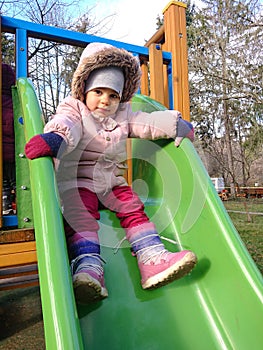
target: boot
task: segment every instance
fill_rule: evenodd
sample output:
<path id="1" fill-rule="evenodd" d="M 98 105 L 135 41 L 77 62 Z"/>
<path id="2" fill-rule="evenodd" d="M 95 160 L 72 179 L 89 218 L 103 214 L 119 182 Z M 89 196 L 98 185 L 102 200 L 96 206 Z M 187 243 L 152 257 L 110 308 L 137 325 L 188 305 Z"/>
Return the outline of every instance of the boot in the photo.
<path id="1" fill-rule="evenodd" d="M 173 253 L 166 250 L 153 224 L 149 223 L 134 228 L 137 232 L 129 239 L 132 246 L 132 249 L 137 258 L 139 268 L 141 275 L 141 284 L 143 289 L 156 289 L 184 276 L 191 272 L 197 262 L 197 258 L 194 253 L 189 250 Z M 141 233 L 137 231 L 141 229 Z"/>
<path id="2" fill-rule="evenodd" d="M 105 287 L 103 267 L 103 261 L 99 254 L 93 253 L 88 254 L 83 254 L 78 256 L 73 260 L 71 262 L 71 267 L 73 283 L 74 290 L 77 303 L 84 304 L 88 304 L 88 303 L 101 300 L 107 297 L 108 295 L 107 289 Z"/>
<path id="3" fill-rule="evenodd" d="M 165 285 L 177 279 L 179 279 L 191 272 L 195 265 L 197 261 L 197 259 L 194 253 L 188 250 L 183 251 L 174 253 L 170 252 L 165 249 L 156 252 L 154 247 L 150 247 L 146 255 L 150 254 L 151 256 L 147 258 L 143 258 L 143 252 L 138 252 L 139 256 L 138 261 L 138 266 L 142 277 L 141 282 L 143 289 L 155 289 Z M 141 257 L 140 253 L 142 253 Z"/>

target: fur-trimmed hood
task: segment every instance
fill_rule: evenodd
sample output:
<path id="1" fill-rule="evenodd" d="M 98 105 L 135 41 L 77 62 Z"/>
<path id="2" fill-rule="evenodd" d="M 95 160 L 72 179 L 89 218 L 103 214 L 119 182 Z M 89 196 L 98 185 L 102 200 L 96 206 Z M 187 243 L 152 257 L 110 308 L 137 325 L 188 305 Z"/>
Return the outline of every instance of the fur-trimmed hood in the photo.
<path id="1" fill-rule="evenodd" d="M 113 66 L 121 68 L 123 71 L 125 79 L 121 102 L 128 102 L 136 92 L 139 87 L 141 74 L 140 66 L 138 58 L 137 58 L 127 51 L 123 49 L 120 49 L 108 44 L 98 43 L 90 43 L 84 50 L 82 54 L 77 68 L 73 76 L 71 90 L 73 97 L 83 102 L 85 97 L 84 94 L 85 82 L 88 78 L 90 72 L 96 69 L 104 67 Z"/>

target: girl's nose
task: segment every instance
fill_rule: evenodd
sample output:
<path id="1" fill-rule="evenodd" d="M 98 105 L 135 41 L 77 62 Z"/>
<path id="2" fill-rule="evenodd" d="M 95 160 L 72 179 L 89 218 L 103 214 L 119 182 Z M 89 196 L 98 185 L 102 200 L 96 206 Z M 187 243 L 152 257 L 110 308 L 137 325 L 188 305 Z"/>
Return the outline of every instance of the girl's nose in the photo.
<path id="1" fill-rule="evenodd" d="M 108 95 L 107 94 L 103 94 L 101 100 L 101 102 L 107 105 L 109 105 L 110 100 Z"/>

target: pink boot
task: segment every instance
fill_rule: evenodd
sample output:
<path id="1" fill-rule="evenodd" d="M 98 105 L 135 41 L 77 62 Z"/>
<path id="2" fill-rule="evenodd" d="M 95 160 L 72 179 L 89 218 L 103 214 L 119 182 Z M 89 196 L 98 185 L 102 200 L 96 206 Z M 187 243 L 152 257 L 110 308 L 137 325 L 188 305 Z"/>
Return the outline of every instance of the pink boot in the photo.
<path id="1" fill-rule="evenodd" d="M 175 253 L 171 253 L 165 249 L 164 250 L 155 254 L 153 253 L 151 257 L 145 258 L 143 256 L 143 252 L 138 259 L 138 264 L 140 271 L 142 279 L 141 278 L 142 289 L 155 289 L 159 287 L 167 284 L 188 274 L 194 267 L 197 261 L 197 259 L 194 253 L 188 250 L 183 251 Z M 151 245 L 148 249 L 152 249 Z"/>
<path id="2" fill-rule="evenodd" d="M 127 229 L 126 232 L 127 237 L 131 244 L 134 255 L 136 255 L 138 262 L 138 266 L 142 277 L 141 282 L 143 289 L 154 289 L 167 284 L 188 274 L 194 267 L 197 261 L 197 258 L 194 253 L 188 250 L 173 253 L 166 250 L 157 232 L 154 223 L 149 222 Z"/>
<path id="3" fill-rule="evenodd" d="M 72 260 L 71 265 L 73 284 L 75 295 L 76 301 L 81 304 L 86 304 L 92 302 L 101 300 L 107 297 L 108 293 L 104 281 L 104 276 L 102 264 L 102 260 L 99 254 L 95 254 L 83 254 Z"/>

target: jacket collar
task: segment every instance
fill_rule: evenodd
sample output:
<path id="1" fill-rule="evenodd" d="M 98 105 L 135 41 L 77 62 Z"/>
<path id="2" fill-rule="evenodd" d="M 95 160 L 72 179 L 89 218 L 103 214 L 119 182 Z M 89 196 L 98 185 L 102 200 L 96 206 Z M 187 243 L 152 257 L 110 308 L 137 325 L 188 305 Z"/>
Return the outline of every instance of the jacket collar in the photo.
<path id="1" fill-rule="evenodd" d="M 105 131 L 110 131 L 114 130 L 117 126 L 118 124 L 113 118 L 109 117 L 103 118 L 104 117 L 99 117 L 91 113 L 92 117 L 98 122 L 100 123 Z"/>

